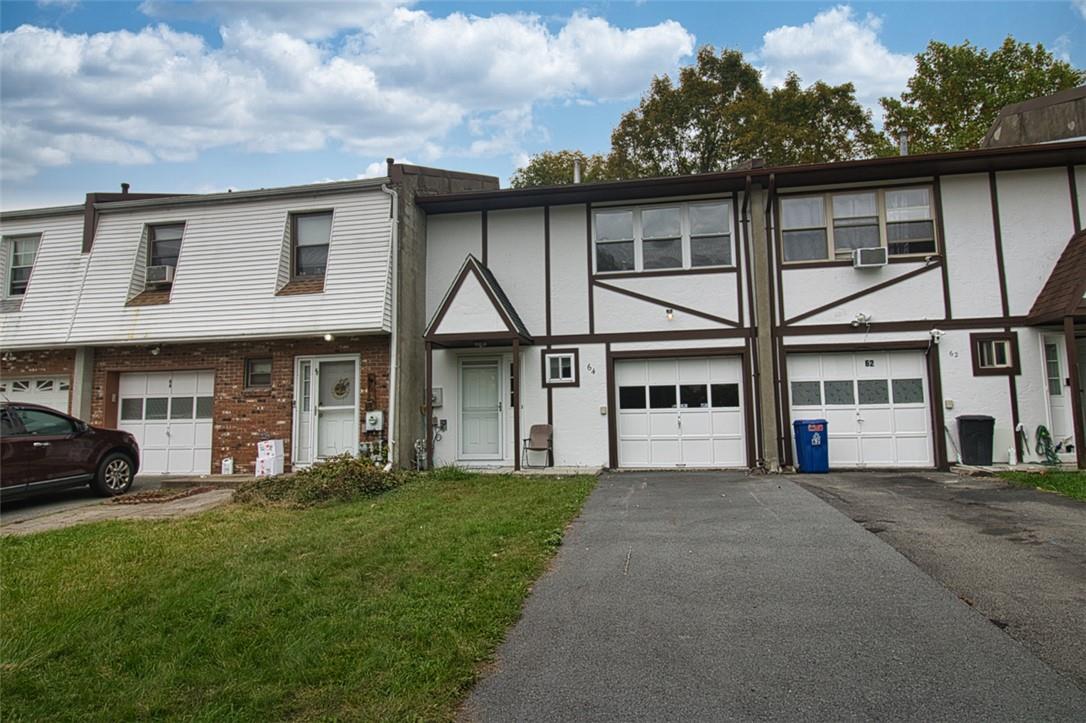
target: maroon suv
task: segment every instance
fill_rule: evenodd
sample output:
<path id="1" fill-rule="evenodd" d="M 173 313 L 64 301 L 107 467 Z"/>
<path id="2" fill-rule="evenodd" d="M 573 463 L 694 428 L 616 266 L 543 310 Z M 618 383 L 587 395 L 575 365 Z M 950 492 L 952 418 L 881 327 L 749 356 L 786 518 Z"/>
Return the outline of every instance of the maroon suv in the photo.
<path id="1" fill-rule="evenodd" d="M 88 484 L 101 496 L 115 496 L 128 491 L 139 466 L 139 450 L 135 438 L 127 432 L 96 427 L 41 405 L 26 403 L 0 402 L 0 496 L 5 500 L 41 492 Z"/>

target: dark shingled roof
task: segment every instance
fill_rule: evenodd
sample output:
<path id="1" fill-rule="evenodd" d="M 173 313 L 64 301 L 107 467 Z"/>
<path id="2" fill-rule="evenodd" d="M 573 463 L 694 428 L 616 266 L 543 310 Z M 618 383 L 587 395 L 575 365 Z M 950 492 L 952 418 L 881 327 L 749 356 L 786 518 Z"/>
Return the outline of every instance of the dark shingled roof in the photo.
<path id="1" fill-rule="evenodd" d="M 1083 296 L 1086 291 L 1086 229 L 1073 235 L 1054 267 L 1047 281 L 1034 303 L 1029 315 L 1031 322 L 1036 324 L 1053 322 L 1066 317 L 1082 313 Z"/>

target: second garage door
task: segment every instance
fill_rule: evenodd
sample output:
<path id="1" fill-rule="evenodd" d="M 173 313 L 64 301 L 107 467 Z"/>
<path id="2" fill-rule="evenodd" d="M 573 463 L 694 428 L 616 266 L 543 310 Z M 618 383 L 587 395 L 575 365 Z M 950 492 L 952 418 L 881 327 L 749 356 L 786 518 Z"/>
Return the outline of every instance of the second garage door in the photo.
<path id="1" fill-rule="evenodd" d="M 792 419 L 826 418 L 829 425 L 829 459 L 831 467 L 931 467 L 933 463 L 925 358 L 923 351 L 810 354 L 789 354 L 787 358 Z"/>
<path id="2" fill-rule="evenodd" d="M 742 405 L 742 366 L 738 357 L 710 357 L 705 358 L 651 359 L 618 360 L 615 364 L 619 466 L 641 468 L 746 467 L 746 459 Z"/>
<path id="3" fill-rule="evenodd" d="M 13 402 L 22 402 L 40 404 L 65 413 L 69 412 L 70 383 L 68 377 L 34 377 L 32 378 L 17 378 L 0 380 L 0 398 Z"/>
<path id="4" fill-rule="evenodd" d="M 182 372 L 130 373 L 121 374 L 119 385 L 119 426 L 136 437 L 141 453 L 141 473 L 194 474 L 209 474 L 211 469 L 212 416 L 214 375 L 213 371 L 186 371 Z"/>

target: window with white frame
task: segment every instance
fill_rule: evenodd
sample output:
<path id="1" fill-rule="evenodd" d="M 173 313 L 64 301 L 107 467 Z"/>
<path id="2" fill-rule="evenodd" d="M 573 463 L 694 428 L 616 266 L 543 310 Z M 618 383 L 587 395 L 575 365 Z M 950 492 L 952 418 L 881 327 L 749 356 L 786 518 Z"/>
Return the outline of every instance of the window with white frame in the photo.
<path id="1" fill-rule="evenodd" d="M 732 265 L 732 246 L 731 205 L 729 201 L 716 200 L 616 209 L 597 209 L 594 214 L 596 272 L 606 272 L 674 270 Z"/>
<path id="2" fill-rule="evenodd" d="M 577 352 L 573 350 L 543 350 L 543 380 L 545 386 L 574 385 L 578 384 L 577 375 Z"/>
<path id="3" fill-rule="evenodd" d="M 978 376 L 993 375 L 1016 375 L 1020 373 L 1020 368 L 1017 345 L 1017 335 L 1013 332 L 982 332 L 970 334 L 970 341 L 974 375 Z"/>
<path id="4" fill-rule="evenodd" d="M 982 369 L 1006 369 L 1013 366 L 1009 339 L 990 339 L 979 341 L 977 349 L 978 367 Z"/>
<path id="5" fill-rule="evenodd" d="M 323 212 L 293 214 L 291 234 L 293 253 L 293 278 L 324 277 L 326 269 L 333 215 L 331 211 Z"/>
<path id="6" fill-rule="evenodd" d="M 180 251 L 184 228 L 184 224 L 169 224 L 150 227 L 148 241 L 149 245 L 148 266 L 170 266 L 176 268 Z"/>
<path id="7" fill-rule="evenodd" d="M 886 247 L 890 256 L 926 255 L 937 252 L 931 187 L 919 187 L 847 191 L 814 195 L 782 196 L 780 203 L 780 223 L 784 262 L 818 261 L 850 257 L 855 249 Z"/>
<path id="8" fill-rule="evenodd" d="M 5 239 L 10 247 L 7 293 L 10 296 L 21 296 L 25 294 L 34 264 L 41 236 L 34 235 L 32 236 L 21 236 Z"/>

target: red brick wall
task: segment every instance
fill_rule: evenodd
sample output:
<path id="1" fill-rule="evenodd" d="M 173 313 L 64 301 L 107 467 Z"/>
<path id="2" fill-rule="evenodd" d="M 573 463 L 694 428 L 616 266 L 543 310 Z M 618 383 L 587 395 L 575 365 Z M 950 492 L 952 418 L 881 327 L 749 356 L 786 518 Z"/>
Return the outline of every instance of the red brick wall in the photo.
<path id="1" fill-rule="evenodd" d="M 160 345 L 158 355 L 151 355 L 152 345 L 106 347 L 96 349 L 91 423 L 116 426 L 116 386 L 120 373 L 204 369 L 215 371 L 212 446 L 212 473 L 219 473 L 223 458 L 233 457 L 235 472 L 252 473 L 258 440 L 284 439 L 286 462 L 290 466 L 294 390 L 294 361 L 297 356 L 337 354 L 360 354 L 362 359 L 359 393 L 361 409 L 388 410 L 389 337 L 343 337 L 329 343 L 319 339 L 293 339 L 195 344 Z M 272 385 L 270 389 L 246 389 L 244 384 L 245 359 L 272 357 Z M 365 434 L 360 423 L 361 441 L 380 439 L 384 434 Z M 368 378 L 374 375 L 375 395 L 370 399 Z"/>
<path id="2" fill-rule="evenodd" d="M 66 376 L 71 383 L 76 353 L 74 349 L 26 350 L 5 352 L 0 358 L 0 378 L 7 379 L 35 376 Z M 5 359 L 9 354 L 12 359 Z M 71 400 L 69 391 L 69 405 Z"/>

